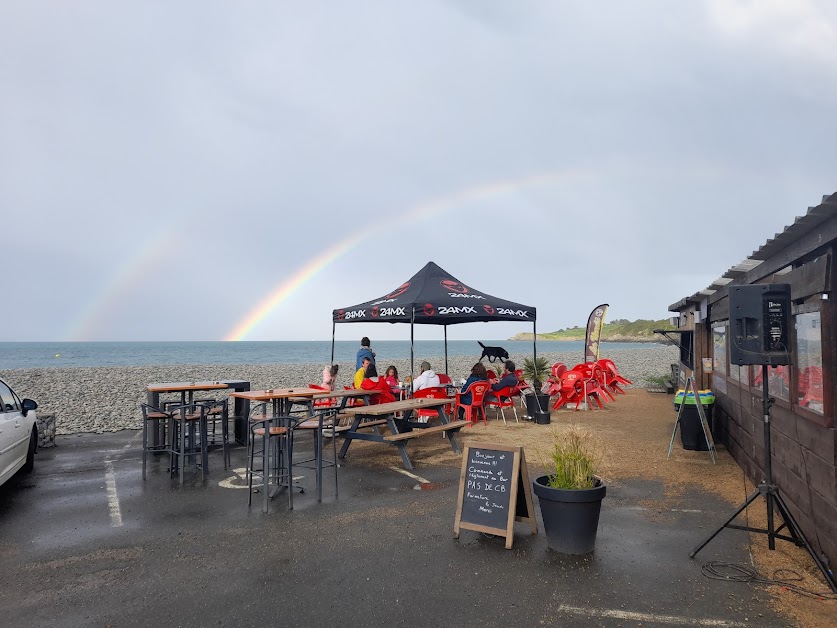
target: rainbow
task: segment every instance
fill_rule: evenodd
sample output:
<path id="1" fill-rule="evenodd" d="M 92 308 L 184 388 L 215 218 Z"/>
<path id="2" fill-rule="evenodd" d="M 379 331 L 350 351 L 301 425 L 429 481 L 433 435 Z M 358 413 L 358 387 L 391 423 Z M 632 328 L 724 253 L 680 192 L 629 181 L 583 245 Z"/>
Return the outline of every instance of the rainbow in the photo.
<path id="1" fill-rule="evenodd" d="M 68 328 L 64 337 L 66 341 L 85 341 L 95 337 L 107 313 L 113 309 L 112 307 L 124 293 L 165 260 L 169 252 L 175 247 L 178 236 L 178 228 L 171 226 L 162 229 L 143 246 L 138 247 L 139 254 L 125 260 L 122 264 L 115 267 L 109 278 L 100 291 L 75 318 Z"/>
<path id="2" fill-rule="evenodd" d="M 463 189 L 453 194 L 421 202 L 389 220 L 379 221 L 370 227 L 366 226 L 342 240 L 309 262 L 280 284 L 264 299 L 245 315 L 225 337 L 226 341 L 239 341 L 244 339 L 276 308 L 302 286 L 340 257 L 365 240 L 382 231 L 392 229 L 394 225 L 402 228 L 412 223 L 428 220 L 448 209 L 470 203 L 482 201 L 527 187 L 552 184 L 579 179 L 591 173 L 581 170 L 563 170 L 538 174 L 500 182 L 494 182 Z"/>

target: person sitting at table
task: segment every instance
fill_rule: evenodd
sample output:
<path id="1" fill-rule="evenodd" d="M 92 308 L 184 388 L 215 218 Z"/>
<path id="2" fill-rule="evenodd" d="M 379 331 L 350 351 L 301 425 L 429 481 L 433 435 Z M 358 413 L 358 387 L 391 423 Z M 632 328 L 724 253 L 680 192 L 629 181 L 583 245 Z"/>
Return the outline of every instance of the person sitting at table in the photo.
<path id="1" fill-rule="evenodd" d="M 336 376 L 340 365 L 333 364 L 335 365 L 326 365 L 323 370 L 323 377 L 322 386 L 329 389 L 331 391 L 335 391 L 336 381 Z"/>
<path id="2" fill-rule="evenodd" d="M 375 360 L 376 354 L 370 349 L 370 341 L 368 337 L 363 337 L 361 340 L 361 346 L 356 355 L 356 368 L 358 369 L 362 367 L 362 362 L 364 358 L 368 358 L 373 365 L 375 364 Z"/>
<path id="3" fill-rule="evenodd" d="M 385 380 L 391 387 L 398 387 L 399 385 L 398 371 L 394 365 L 391 365 L 386 369 Z"/>
<path id="4" fill-rule="evenodd" d="M 438 376 L 432 368 L 428 361 L 423 361 L 420 366 L 420 375 L 416 377 L 412 384 L 412 390 L 415 392 L 422 389 L 441 386 L 441 384 Z"/>
<path id="5" fill-rule="evenodd" d="M 377 390 L 380 394 L 370 396 L 370 405 L 397 401 L 384 377 L 377 376 L 377 371 L 374 364 L 370 364 L 366 371 L 366 377 L 362 380 L 360 388 L 366 390 Z"/>
<path id="6" fill-rule="evenodd" d="M 518 383 L 518 379 L 514 372 L 516 367 L 514 362 L 510 360 L 507 360 L 504 365 L 503 373 L 500 379 L 491 385 L 491 391 L 497 391 L 506 388 L 514 388 Z M 497 396 L 490 393 L 486 395 L 486 401 L 497 401 Z"/>
<path id="7" fill-rule="evenodd" d="M 461 393 L 465 393 L 471 384 L 477 381 L 488 381 L 488 375 L 485 367 L 480 361 L 471 368 L 471 373 L 461 388 Z M 472 402 L 472 395 L 469 391 L 467 394 L 461 394 L 460 403 L 464 405 L 470 405 Z M 459 410 L 459 419 L 463 418 L 465 411 L 460 405 Z"/>
<path id="8" fill-rule="evenodd" d="M 370 366 L 374 366 L 369 357 L 363 358 L 361 366 L 356 372 L 353 379 L 354 388 L 357 389 L 361 388 L 361 384 L 366 375 L 367 370 Z"/>

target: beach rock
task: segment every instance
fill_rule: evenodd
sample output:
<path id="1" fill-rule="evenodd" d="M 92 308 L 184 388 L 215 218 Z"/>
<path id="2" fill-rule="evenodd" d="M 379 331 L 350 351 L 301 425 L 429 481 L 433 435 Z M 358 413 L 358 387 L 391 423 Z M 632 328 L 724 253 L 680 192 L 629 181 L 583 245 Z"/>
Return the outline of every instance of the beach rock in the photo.
<path id="1" fill-rule="evenodd" d="M 234 364 L 230 365 L 162 365 L 158 366 L 47 368 L 0 370 L 0 377 L 11 385 L 21 397 L 29 397 L 37 401 L 43 416 L 61 414 L 61 421 L 54 424 L 54 434 L 69 434 L 85 432 L 98 433 L 141 428 L 142 420 L 139 404 L 146 401 L 146 387 L 149 383 L 164 382 L 235 380 L 251 381 L 251 389 L 280 388 L 321 382 L 323 364 L 294 364 L 250 365 Z M 601 356 L 613 359 L 622 374 L 637 386 L 644 387 L 643 376 L 669 374 L 671 362 L 677 362 L 678 350 L 674 347 L 656 344 L 636 348 L 611 350 L 604 343 Z M 455 383 L 467 377 L 479 355 L 450 357 L 448 361 L 448 370 Z M 538 355 L 546 357 L 549 363 L 563 362 L 571 368 L 583 358 L 576 352 L 542 350 L 540 346 Z M 380 354 L 376 362 L 381 375 L 390 364 L 396 366 L 403 381 L 410 372 L 409 360 L 388 361 Z M 337 379 L 339 385 L 351 385 L 354 369 L 354 362 L 341 364 Z M 444 357 L 415 355 L 416 368 L 426 358 L 437 372 L 445 372 Z M 228 395 L 227 391 L 197 392 L 196 398 L 215 398 Z M 530 354 L 511 355 L 519 369 Z M 544 343 L 550 350 L 560 343 Z M 483 361 L 487 368 L 500 364 Z M 178 399 L 177 394 L 163 398 Z"/>

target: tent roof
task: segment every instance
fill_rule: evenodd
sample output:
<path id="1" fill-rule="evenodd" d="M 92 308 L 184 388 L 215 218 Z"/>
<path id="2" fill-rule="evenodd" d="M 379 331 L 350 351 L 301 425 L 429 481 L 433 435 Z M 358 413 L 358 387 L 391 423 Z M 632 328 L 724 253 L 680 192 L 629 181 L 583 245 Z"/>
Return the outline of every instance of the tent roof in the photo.
<path id="1" fill-rule="evenodd" d="M 447 325 L 470 322 L 501 321 L 517 321 L 532 322 L 536 320 L 536 308 L 501 299 L 476 290 L 462 283 L 433 262 L 430 262 L 409 280 L 391 292 L 379 298 L 353 306 L 333 310 L 334 323 L 359 322 L 410 322 L 414 312 L 415 324 Z"/>

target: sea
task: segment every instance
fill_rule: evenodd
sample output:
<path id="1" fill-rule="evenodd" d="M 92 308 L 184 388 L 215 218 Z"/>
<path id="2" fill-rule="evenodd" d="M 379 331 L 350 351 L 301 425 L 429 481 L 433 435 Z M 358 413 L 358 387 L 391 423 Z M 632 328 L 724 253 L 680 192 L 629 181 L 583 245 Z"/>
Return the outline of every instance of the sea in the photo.
<path id="1" fill-rule="evenodd" d="M 185 364 L 290 364 L 309 363 L 326 364 L 331 362 L 332 341 L 248 341 L 228 342 L 224 341 L 186 342 L 0 342 L 0 369 L 162 365 Z M 375 341 L 372 346 L 378 357 L 385 361 L 410 358 L 410 341 Z M 442 340 L 421 340 L 414 343 L 414 356 L 418 360 L 445 356 L 445 346 Z M 564 352 L 577 353 L 581 362 L 584 343 L 580 341 L 538 341 L 538 352 Z M 475 340 L 450 340 L 447 344 L 448 356 L 480 356 L 481 349 Z M 504 347 L 511 355 L 532 354 L 532 341 L 486 340 L 483 344 Z M 359 346 L 356 341 L 337 341 L 334 346 L 336 363 L 353 362 Z M 601 345 L 613 349 L 648 348 L 648 343 L 615 343 Z"/>

